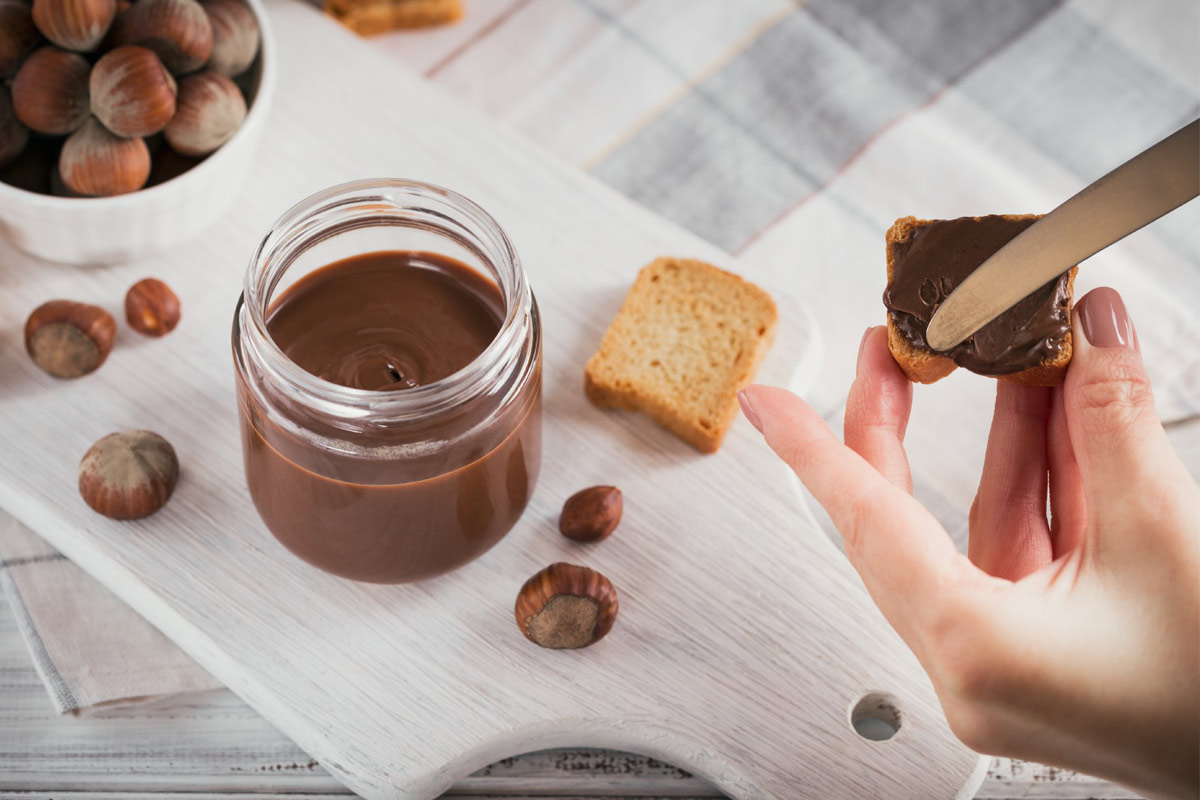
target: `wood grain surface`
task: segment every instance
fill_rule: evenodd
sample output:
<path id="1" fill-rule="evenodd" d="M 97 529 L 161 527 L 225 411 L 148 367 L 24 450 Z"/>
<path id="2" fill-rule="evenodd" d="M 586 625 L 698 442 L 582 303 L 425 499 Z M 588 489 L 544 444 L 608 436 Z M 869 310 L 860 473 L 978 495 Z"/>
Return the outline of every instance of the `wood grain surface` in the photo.
<path id="1" fill-rule="evenodd" d="M 46 265 L 9 251 L 1 252 L 0 414 L 23 422 L 0 430 L 0 504 L 125 600 L 351 789 L 369 798 L 430 798 L 485 765 L 517 753 L 570 745 L 632 750 L 680 765 L 739 798 L 826 796 L 951 798 L 975 790 L 983 762 L 952 738 L 924 672 L 869 601 L 852 569 L 805 513 L 779 464 L 743 421 L 716 457 L 702 457 L 640 417 L 596 411 L 580 392 L 580 371 L 638 267 L 664 252 L 737 266 L 710 245 L 646 212 L 576 170 L 562 166 L 413 75 L 403 74 L 305 4 L 276 0 L 269 7 L 276 33 L 281 80 L 256 170 L 219 228 L 185 247 L 143 261 L 87 271 Z M 484 559 L 439 580 L 403 587 L 356 584 L 321 573 L 291 556 L 264 531 L 243 489 L 227 336 L 244 264 L 274 217 L 301 197 L 350 178 L 395 175 L 451 186 L 490 209 L 512 236 L 540 301 L 545 329 L 545 453 L 541 483 L 519 527 Z M 148 273 L 170 281 L 184 302 L 183 322 L 169 338 L 150 342 L 123 331 L 104 369 L 82 380 L 60 383 L 37 371 L 22 352 L 18 321 L 46 297 L 69 297 L 116 306 L 128 285 Z M 174 443 L 183 463 L 183 480 L 166 509 L 144 522 L 118 523 L 97 517 L 73 491 L 79 454 L 105 432 L 136 427 L 157 429 Z M 546 652 L 530 645 L 513 628 L 511 605 L 523 578 L 556 560 L 584 561 L 609 575 L 622 595 L 618 628 L 600 645 L 583 652 Z M 622 534 L 589 549 L 564 541 L 552 526 L 562 499 L 579 487 L 604 482 L 627 488 Z M 862 696 L 881 690 L 895 699 L 904 720 L 899 734 L 885 743 L 865 740 L 850 726 L 850 710 Z M 769 380 L 782 383 L 812 348 L 805 315 L 785 302 Z"/>
<path id="2" fill-rule="evenodd" d="M 664 252 L 738 266 L 711 246 L 653 217 L 385 62 L 299 2 L 269 2 L 280 46 L 280 91 L 259 164 L 219 230 L 179 250 L 131 264 L 87 272 L 43 265 L 0 246 L 0 415 L 23 423 L 0 428 L 0 502 L 170 635 L 263 716 L 226 691 L 76 719 L 53 718 L 6 615 L 0 624 L 0 795 L 26 797 L 342 797 L 350 787 L 369 797 L 426 797 L 446 789 L 474 796 L 527 796 L 950 797 L 972 791 L 977 759 L 950 737 L 924 675 L 868 601 L 852 571 L 807 516 L 777 465 L 740 420 L 720 456 L 703 459 L 640 418 L 595 412 L 581 399 L 579 370 L 639 265 Z M 416 587 L 366 587 L 331 578 L 289 557 L 263 530 L 245 496 L 237 447 L 228 331 L 245 261 L 271 221 L 293 201 L 347 179 L 381 175 L 429 180 L 460 190 L 493 212 L 515 240 L 546 315 L 547 446 L 542 483 L 520 527 L 489 556 L 450 577 Z M 116 310 L 127 286 L 147 273 L 169 279 L 184 299 L 184 323 L 170 338 L 153 343 L 122 332 L 111 360 L 97 375 L 69 384 L 54 382 L 31 367 L 20 348 L 19 326 L 29 308 L 53 295 L 89 300 Z M 147 522 L 119 525 L 93 516 L 72 493 L 77 457 L 104 432 L 154 426 L 174 441 L 184 461 L 185 478 L 167 510 Z M 528 573 L 558 558 L 585 561 L 609 573 L 622 593 L 622 618 L 604 644 L 584 653 L 544 654 L 514 635 L 510 598 Z M 597 548 L 568 547 L 552 530 L 558 504 L 572 490 L 599 481 L 625 486 L 628 516 L 619 536 Z M 1130 797 L 1124 791 L 1080 776 L 1001 760 L 993 762 L 982 797 Z M 784 302 L 784 328 L 765 377 L 775 382 L 801 382 L 814 335 L 802 311 L 762 277 Z M 847 712 L 859 695 L 879 689 L 897 696 L 904 722 L 900 735 L 885 744 L 862 740 L 850 727 Z M 637 749 L 647 756 L 569 748 L 508 759 L 511 753 L 577 744 Z"/>
<path id="3" fill-rule="evenodd" d="M 10 607 L 0 602 L 0 797 L 27 800 L 112 800 L 113 796 L 191 800 L 330 800 L 350 794 L 299 747 L 228 691 L 173 698 L 155 704 L 101 711 L 84 718 L 56 716 L 20 639 Z M 576 749 L 539 752 L 508 758 L 459 781 L 448 794 L 455 797 L 723 797 L 711 784 L 668 764 L 636 754 Z M 976 797 L 994 800 L 1128 800 L 1138 796 L 1125 789 L 1068 770 L 996 757 L 990 761 L 987 776 Z M 1170 439 L 1194 477 L 1200 480 L 1200 419 L 1167 426 Z"/>
<path id="4" fill-rule="evenodd" d="M 114 800 L 115 796 L 132 800 L 341 800 L 352 795 L 296 745 L 227 690 L 175 698 L 148 705 L 99 711 L 82 718 L 55 715 L 22 644 L 10 608 L 0 601 L 0 798 L 27 800 Z M 563 798 L 717 798 L 725 796 L 709 783 L 664 762 L 629 753 L 561 748 L 505 759 L 455 783 L 448 797 Z M 1067 770 L 994 758 L 977 797 L 992 800 L 1126 800 L 1137 797 L 1126 790 Z"/>

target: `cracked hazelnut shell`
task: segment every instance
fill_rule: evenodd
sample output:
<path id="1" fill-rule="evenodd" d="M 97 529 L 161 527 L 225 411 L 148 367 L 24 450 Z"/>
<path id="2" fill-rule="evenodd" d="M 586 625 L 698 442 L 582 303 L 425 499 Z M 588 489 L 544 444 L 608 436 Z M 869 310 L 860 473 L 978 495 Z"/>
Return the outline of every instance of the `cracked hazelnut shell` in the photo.
<path id="1" fill-rule="evenodd" d="M 616 592 L 610 581 L 600 573 L 586 567 L 557 562 L 538 572 L 523 584 L 516 601 L 515 612 L 517 624 L 526 638 L 542 647 L 554 649 L 576 649 L 589 646 L 604 637 L 611 629 L 615 621 L 619 606 Z"/>
<path id="2" fill-rule="evenodd" d="M 175 451 L 167 440 L 153 431 L 135 430 L 110 434 L 97 441 L 86 453 L 80 463 L 78 485 L 81 497 L 96 512 L 113 519 L 124 520 L 146 517 L 161 509 L 170 497 L 178 480 L 179 464 Z"/>
<path id="3" fill-rule="evenodd" d="M 92 372 L 102 364 L 110 352 L 116 331 L 116 324 L 111 314 L 97 306 L 65 300 L 52 300 L 36 308 L 27 320 L 24 331 L 26 349 L 35 364 L 51 375 L 62 378 L 75 378 Z"/>
<path id="4" fill-rule="evenodd" d="M 607 538 L 619 524 L 622 513 L 623 502 L 621 492 L 616 486 L 593 486 L 575 493 L 564 504 L 559 521 L 559 529 L 563 536 L 578 542 L 595 542 Z"/>

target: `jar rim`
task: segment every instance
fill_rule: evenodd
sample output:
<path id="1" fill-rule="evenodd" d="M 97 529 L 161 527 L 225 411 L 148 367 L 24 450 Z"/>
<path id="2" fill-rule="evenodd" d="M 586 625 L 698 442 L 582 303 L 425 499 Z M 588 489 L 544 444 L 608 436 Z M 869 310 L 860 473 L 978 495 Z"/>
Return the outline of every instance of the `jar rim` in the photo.
<path id="1" fill-rule="evenodd" d="M 273 384 L 336 416 L 385 418 L 390 421 L 436 413 L 487 391 L 490 386 L 502 381 L 512 362 L 519 359 L 527 324 L 536 313 L 527 280 L 511 242 L 494 218 L 473 201 L 458 192 L 426 182 L 391 178 L 349 181 L 317 192 L 293 205 L 275 220 L 250 259 L 235 315 L 235 357 L 241 370 L 244 346 L 257 353 L 256 365 L 273 378 Z M 493 269 L 505 303 L 505 318 L 491 343 L 466 366 L 440 379 L 419 386 L 395 390 L 360 389 L 331 382 L 304 369 L 285 354 L 268 331 L 266 317 L 269 302 L 282 275 L 303 252 L 335 235 L 357 228 L 387 225 L 421 228 L 448 237 L 475 254 Z M 453 230 L 453 220 L 435 209 L 407 206 L 404 201 L 442 201 L 489 239 L 478 246 Z M 344 210 L 354 204 L 372 209 L 374 214 L 326 230 L 321 215 Z M 287 245 L 299 243 L 282 266 L 272 263 L 272 256 Z M 415 210 L 430 213 L 442 223 L 418 222 L 406 216 Z"/>

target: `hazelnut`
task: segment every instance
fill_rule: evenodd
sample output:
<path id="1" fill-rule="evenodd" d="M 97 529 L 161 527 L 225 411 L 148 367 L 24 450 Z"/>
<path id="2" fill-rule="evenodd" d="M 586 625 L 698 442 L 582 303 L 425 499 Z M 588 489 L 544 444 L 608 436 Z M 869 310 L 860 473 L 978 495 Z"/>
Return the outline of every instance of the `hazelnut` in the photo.
<path id="1" fill-rule="evenodd" d="M 136 191 L 145 185 L 150 171 L 150 154 L 143 139 L 121 138 L 109 131 L 94 118 L 90 119 L 65 141 L 59 161 L 59 168 L 63 182 L 68 189 L 80 195 L 89 196 L 112 196 Z"/>
<path id="2" fill-rule="evenodd" d="M 245 119 L 247 111 L 244 99 L 239 89 L 229 78 L 211 69 L 182 79 L 179 86 L 176 114 L 164 130 L 167 141 L 180 155 L 195 157 L 203 156 L 216 150 L 232 137 Z"/>
<path id="3" fill-rule="evenodd" d="M 0 85 L 0 167 L 6 166 L 14 161 L 24 150 L 30 136 L 28 128 L 18 120 L 13 109 L 10 95 L 7 87 Z"/>
<path id="4" fill-rule="evenodd" d="M 124 520 L 146 517 L 161 509 L 171 495 L 179 477 L 179 465 L 175 451 L 168 441 L 156 433 L 144 429 L 110 434 L 97 441 L 86 453 L 80 463 L 78 484 L 80 495 L 93 510 L 110 518 Z"/>
<path id="5" fill-rule="evenodd" d="M 113 133 L 119 136 L 137 138 L 148 136 L 161 131 L 173 117 L 176 107 L 176 82 L 154 52 L 144 47 L 131 45 L 115 48 L 99 59 L 92 69 L 89 83 L 92 113 Z"/>
<path id="6" fill-rule="evenodd" d="M 26 348 L 33 361 L 46 372 L 59 378 L 74 378 L 90 373 L 102 364 L 110 352 L 116 331 L 116 323 L 112 316 L 102 308 L 92 305 L 64 300 L 52 300 L 34 310 L 27 320 L 24 331 Z"/>
<path id="7" fill-rule="evenodd" d="M 595 486 L 580 491 L 571 496 L 564 504 L 560 517 L 559 528 L 563 536 L 576 541 L 585 542 L 599 541 L 609 536 L 617 526 L 621 517 L 623 505 L 621 492 L 616 486 Z"/>
<path id="8" fill-rule="evenodd" d="M 260 42 L 260 31 L 254 12 L 241 0 L 203 0 L 202 5 L 210 21 L 213 33 L 213 45 L 207 68 L 232 78 L 244 72 L 249 68 L 257 54 Z"/>
<path id="9" fill-rule="evenodd" d="M 618 599 L 612 584 L 605 576 L 589 568 L 558 562 L 540 571 L 523 584 L 516 601 L 515 613 L 518 626 L 526 637 L 539 646 L 558 649 L 586 647 L 602 638 L 611 630 L 618 611 Z"/>
<path id="10" fill-rule="evenodd" d="M 8 77 L 15 73 L 26 55 L 42 37 L 34 24 L 30 8 L 19 0 L 0 0 L 0 77 Z"/>
<path id="11" fill-rule="evenodd" d="M 88 79 L 90 66 L 82 56 L 48 45 L 37 50 L 23 62 L 12 82 L 12 101 L 17 118 L 29 128 L 40 133 L 55 135 L 67 134 L 81 126 L 89 116 Z"/>
<path id="12" fill-rule="evenodd" d="M 131 328 L 145 335 L 156 337 L 163 336 L 175 328 L 180 318 L 180 304 L 177 297 L 167 284 L 160 280 L 152 278 L 146 278 L 134 284 L 127 293 L 125 299 L 125 311 L 127 321 Z"/>
<path id="13" fill-rule="evenodd" d="M 107 33 L 116 15 L 116 0 L 33 0 L 32 15 L 34 23 L 44 36 L 56 45 L 71 51 L 87 52 L 96 48 Z"/>
<path id="14" fill-rule="evenodd" d="M 111 39 L 115 46 L 141 44 L 155 51 L 170 71 L 177 75 L 199 70 L 209 59 L 213 44 L 213 31 L 207 15 L 196 0 L 138 0 L 116 20 Z"/>

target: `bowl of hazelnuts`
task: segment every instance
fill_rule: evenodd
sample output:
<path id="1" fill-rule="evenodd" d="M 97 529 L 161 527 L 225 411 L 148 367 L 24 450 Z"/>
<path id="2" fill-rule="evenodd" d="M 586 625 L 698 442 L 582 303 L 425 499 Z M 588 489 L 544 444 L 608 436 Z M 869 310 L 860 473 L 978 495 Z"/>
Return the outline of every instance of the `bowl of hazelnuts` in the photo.
<path id="1" fill-rule="evenodd" d="M 127 260 L 187 240 L 215 221 L 228 207 L 249 173 L 274 89 L 274 46 L 261 0 L 0 0 L 0 237 L 24 251 L 47 260 L 78 264 L 101 264 Z"/>

